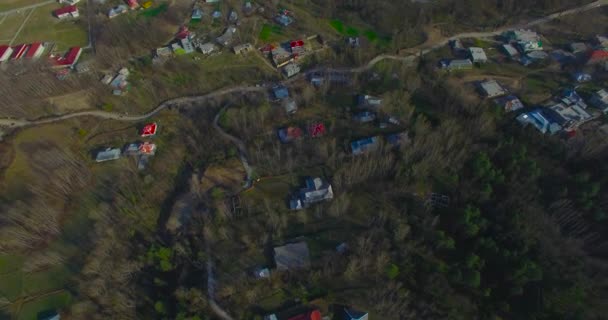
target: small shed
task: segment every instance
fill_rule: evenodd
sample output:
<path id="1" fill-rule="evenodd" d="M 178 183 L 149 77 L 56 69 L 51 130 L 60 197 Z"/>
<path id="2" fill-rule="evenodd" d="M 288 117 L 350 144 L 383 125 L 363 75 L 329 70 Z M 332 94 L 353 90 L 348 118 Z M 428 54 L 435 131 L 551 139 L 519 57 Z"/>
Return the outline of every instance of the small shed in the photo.
<path id="1" fill-rule="evenodd" d="M 488 60 L 487 56 L 483 48 L 475 47 L 469 47 L 469 52 L 471 59 L 474 63 L 486 63 Z"/>
<path id="2" fill-rule="evenodd" d="M 506 94 L 508 92 L 495 80 L 486 80 L 488 81 L 484 81 L 479 84 L 479 88 L 483 96 L 490 98 L 493 98 L 501 96 Z"/>

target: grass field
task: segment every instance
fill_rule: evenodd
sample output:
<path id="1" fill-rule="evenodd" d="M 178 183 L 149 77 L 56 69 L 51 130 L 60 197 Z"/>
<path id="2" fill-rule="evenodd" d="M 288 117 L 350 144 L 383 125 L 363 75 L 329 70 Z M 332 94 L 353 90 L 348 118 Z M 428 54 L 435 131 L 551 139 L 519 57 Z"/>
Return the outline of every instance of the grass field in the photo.
<path id="1" fill-rule="evenodd" d="M 17 13 L 11 14 L 4 17 L 0 17 L 0 43 L 4 44 L 8 44 L 13 37 L 16 32 L 19 28 L 23 20 L 25 19 L 29 12 L 29 11 L 24 11 Z"/>
<path id="2" fill-rule="evenodd" d="M 48 313 L 53 311 L 58 310 L 70 304 L 72 297 L 68 292 L 63 291 L 55 294 L 48 295 L 26 303 L 23 305 L 18 315 L 17 319 L 22 320 L 27 320 L 38 319 L 42 316 L 48 315 Z"/>
<path id="3" fill-rule="evenodd" d="M 88 36 L 84 13 L 79 19 L 75 20 L 68 19 L 63 21 L 59 20 L 52 15 L 52 11 L 58 7 L 56 3 L 52 3 L 35 9 L 35 10 L 16 39 L 15 43 L 20 43 L 43 42 L 47 41 L 56 43 L 57 49 L 62 51 L 72 46 L 86 46 L 88 42 Z"/>
<path id="4" fill-rule="evenodd" d="M 3 0 L 1 1 L 0 2 L 0 11 L 5 11 L 20 8 L 26 6 L 33 5 L 47 1 L 45 0 Z"/>

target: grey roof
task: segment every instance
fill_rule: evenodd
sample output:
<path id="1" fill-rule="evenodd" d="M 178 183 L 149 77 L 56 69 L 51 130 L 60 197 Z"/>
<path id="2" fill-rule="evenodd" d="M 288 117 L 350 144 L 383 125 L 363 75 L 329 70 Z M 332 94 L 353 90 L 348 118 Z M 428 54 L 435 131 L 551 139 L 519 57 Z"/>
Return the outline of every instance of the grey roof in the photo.
<path id="1" fill-rule="evenodd" d="M 228 27 L 222 35 L 215 40 L 221 45 L 226 46 L 230 44 L 232 42 L 233 36 L 236 32 L 236 27 L 230 26 L 232 27 Z"/>
<path id="2" fill-rule="evenodd" d="M 121 155 L 121 150 L 117 148 L 108 148 L 104 150 L 97 153 L 96 160 L 98 162 L 102 162 L 106 161 L 119 159 Z"/>
<path id="3" fill-rule="evenodd" d="M 469 50 L 469 52 L 474 63 L 475 62 L 484 62 L 488 60 L 487 56 L 485 52 L 482 48 L 476 47 L 470 47 Z"/>
<path id="4" fill-rule="evenodd" d="M 283 73 L 288 77 L 290 77 L 300 72 L 300 68 L 297 64 L 293 63 L 288 63 L 283 69 Z"/>
<path id="5" fill-rule="evenodd" d="M 505 94 L 508 92 L 495 80 L 488 80 L 481 83 L 480 87 L 486 97 L 497 97 Z"/>
<path id="6" fill-rule="evenodd" d="M 276 264 L 278 270 L 291 270 L 306 269 L 310 267 L 310 256 L 309 249 L 305 241 L 301 241 L 303 242 L 292 243 L 282 246 L 274 248 L 274 256 Z"/>
<path id="7" fill-rule="evenodd" d="M 318 177 L 314 178 L 308 178 L 306 181 L 306 188 L 300 190 L 300 193 L 302 201 L 305 205 L 308 205 L 326 200 L 333 199 L 333 192 L 332 187 L 329 183 Z"/>
<path id="8" fill-rule="evenodd" d="M 519 53 L 515 47 L 513 45 L 509 44 L 504 44 L 502 47 L 507 54 L 512 57 L 515 56 L 517 56 Z"/>
<path id="9" fill-rule="evenodd" d="M 207 54 L 211 53 L 212 52 L 216 49 L 215 45 L 213 43 L 209 42 L 209 43 L 202 44 L 198 46 L 199 49 L 202 53 Z"/>

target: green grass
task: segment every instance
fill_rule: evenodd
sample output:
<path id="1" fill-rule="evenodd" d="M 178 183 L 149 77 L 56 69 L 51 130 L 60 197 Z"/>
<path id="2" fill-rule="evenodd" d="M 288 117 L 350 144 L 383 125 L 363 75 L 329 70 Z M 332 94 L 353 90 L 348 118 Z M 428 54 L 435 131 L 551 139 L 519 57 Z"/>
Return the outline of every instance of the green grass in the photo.
<path id="1" fill-rule="evenodd" d="M 32 5 L 46 1 L 44 0 L 3 0 L 1 1 L 0 2 L 0 11 L 4 11 L 21 8 L 22 7 Z"/>
<path id="2" fill-rule="evenodd" d="M 167 11 L 168 7 L 168 5 L 167 3 L 163 3 L 158 6 L 147 9 L 141 13 L 141 15 L 148 18 L 155 17 L 164 12 Z"/>
<path id="3" fill-rule="evenodd" d="M 354 37 L 359 36 L 360 33 L 359 30 L 353 27 L 348 27 L 346 30 L 346 34 L 349 36 Z"/>
<path id="4" fill-rule="evenodd" d="M 270 295 L 261 299 L 258 303 L 258 305 L 262 308 L 267 311 L 272 311 L 277 309 L 281 307 L 282 304 L 288 297 L 287 293 L 284 290 L 280 289 Z"/>
<path id="5" fill-rule="evenodd" d="M 282 30 L 279 26 L 267 24 L 263 25 L 259 35 L 259 39 L 265 41 L 270 41 L 274 34 L 275 35 L 280 35 L 282 34 Z"/>
<path id="6" fill-rule="evenodd" d="M 9 40 L 7 41 L 2 41 L 3 44 L 8 44 L 14 35 L 29 12 L 30 11 L 21 11 L 21 12 L 8 15 L 4 18 L 0 17 L 0 21 L 4 20 L 0 25 L 0 40 Z"/>
<path id="7" fill-rule="evenodd" d="M 338 33 L 343 34 L 345 31 L 344 23 L 342 21 L 335 19 L 333 20 L 331 20 L 330 23 L 331 27 L 333 27 Z"/>
<path id="8" fill-rule="evenodd" d="M 57 8 L 57 4 L 53 3 L 48 5 L 36 8 L 16 39 L 15 43 L 47 42 L 55 42 L 58 50 L 65 50 L 73 46 L 85 46 L 88 42 L 88 32 L 85 25 L 74 19 L 60 20 L 52 16 L 52 11 Z M 83 14 L 79 19 L 87 19 Z"/>
<path id="9" fill-rule="evenodd" d="M 61 309 L 70 304 L 72 297 L 68 292 L 61 292 L 59 293 L 42 297 L 34 300 L 23 305 L 21 311 L 16 319 L 23 320 L 33 320 L 38 319 L 46 315 L 50 312 Z"/>

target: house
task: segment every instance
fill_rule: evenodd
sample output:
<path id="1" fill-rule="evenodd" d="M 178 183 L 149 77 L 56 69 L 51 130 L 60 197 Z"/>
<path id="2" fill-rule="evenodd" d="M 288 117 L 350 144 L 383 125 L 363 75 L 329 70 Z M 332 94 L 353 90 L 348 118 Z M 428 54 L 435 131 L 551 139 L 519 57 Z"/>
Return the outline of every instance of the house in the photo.
<path id="1" fill-rule="evenodd" d="M 43 320 L 60 320 L 61 318 L 59 314 L 57 312 L 53 311 L 54 312 L 44 312 L 45 316 L 39 316 L 38 319 Z"/>
<path id="2" fill-rule="evenodd" d="M 108 16 L 109 18 L 113 18 L 128 11 L 128 7 L 126 5 L 122 5 L 122 4 L 112 8 L 108 11 Z"/>
<path id="3" fill-rule="evenodd" d="M 503 36 L 507 42 L 516 41 L 514 42 L 525 41 L 536 41 L 540 40 L 540 36 L 535 32 L 530 30 L 520 29 L 518 30 L 510 30 L 504 33 L 503 32 Z"/>
<path id="4" fill-rule="evenodd" d="M 494 100 L 496 104 L 503 108 L 504 112 L 510 112 L 515 111 L 521 109 L 525 107 L 523 103 L 522 103 L 520 99 L 513 95 L 509 95 L 507 96 L 498 98 Z"/>
<path id="5" fill-rule="evenodd" d="M 538 108 L 529 112 L 524 113 L 518 116 L 517 119 L 523 126 L 532 125 L 543 134 L 547 133 L 554 134 L 560 131 L 563 128 L 555 121 L 553 121 L 553 116 L 547 113 L 547 109 L 542 108 Z"/>
<path id="6" fill-rule="evenodd" d="M 503 44 L 502 47 L 503 52 L 510 58 L 512 59 L 517 57 L 518 55 L 519 57 L 519 52 L 513 45 L 509 44 Z"/>
<path id="7" fill-rule="evenodd" d="M 141 129 L 140 134 L 141 137 L 150 137 L 156 135 L 157 129 L 158 127 L 156 122 L 147 124 Z"/>
<path id="8" fill-rule="evenodd" d="M 458 39 L 454 39 L 456 40 L 450 40 L 449 43 L 451 49 L 453 54 L 456 56 L 460 56 L 465 54 L 467 51 L 460 40 Z"/>
<path id="9" fill-rule="evenodd" d="M 295 75 L 300 72 L 300 68 L 297 64 L 293 63 L 290 63 L 283 67 L 282 71 L 285 76 L 289 78 Z"/>
<path id="10" fill-rule="evenodd" d="M 297 127 L 284 127 L 286 128 L 281 128 L 278 130 L 278 134 L 279 140 L 283 143 L 288 143 L 302 138 L 303 134 L 303 132 L 301 128 Z"/>
<path id="11" fill-rule="evenodd" d="M 482 48 L 476 47 L 470 47 L 469 50 L 469 55 L 471 59 L 474 63 L 486 63 L 488 60 L 487 56 L 485 52 Z"/>
<path id="12" fill-rule="evenodd" d="M 559 116 L 556 121 L 560 126 L 566 130 L 570 130 L 575 128 L 587 121 L 593 118 L 590 114 L 586 112 L 584 108 L 579 104 L 568 104 L 564 102 L 560 102 L 549 107 L 551 110 L 556 112 Z"/>
<path id="13" fill-rule="evenodd" d="M 151 1 L 147 1 L 143 3 L 142 3 L 141 7 L 144 9 L 147 9 L 153 6 L 153 2 Z"/>
<path id="14" fill-rule="evenodd" d="M 113 76 L 108 74 L 107 74 L 100 80 L 103 84 L 108 85 L 110 84 L 113 78 Z"/>
<path id="15" fill-rule="evenodd" d="M 227 46 L 231 43 L 233 39 L 233 35 L 235 34 L 237 30 L 236 27 L 230 26 L 225 31 L 220 37 L 216 38 L 216 42 L 221 45 L 223 46 Z"/>
<path id="16" fill-rule="evenodd" d="M 255 10 L 253 6 L 251 1 L 245 1 L 245 2 L 242 8 L 243 14 L 246 16 L 250 16 L 254 11 Z"/>
<path id="17" fill-rule="evenodd" d="M 473 63 L 468 59 L 458 59 L 454 60 L 444 60 L 440 61 L 440 67 L 447 70 L 451 71 L 456 70 L 463 70 L 470 69 L 473 67 Z"/>
<path id="18" fill-rule="evenodd" d="M 44 51 L 44 47 L 42 43 L 36 42 L 31 44 L 25 56 L 25 58 L 33 59 L 37 59 L 41 56 Z"/>
<path id="19" fill-rule="evenodd" d="M 359 48 L 361 44 L 360 38 L 358 37 L 348 37 L 346 40 L 346 42 L 350 47 L 355 48 Z"/>
<path id="20" fill-rule="evenodd" d="M 244 43 L 246 44 L 241 44 L 234 47 L 233 48 L 234 53 L 237 54 L 243 54 L 253 50 L 253 46 L 249 43 Z"/>
<path id="21" fill-rule="evenodd" d="M 607 61 L 608 59 L 608 50 L 593 50 L 589 55 L 587 62 L 587 64 L 596 64 Z"/>
<path id="22" fill-rule="evenodd" d="M 314 178 L 308 177 L 305 182 L 306 186 L 298 191 L 290 200 L 289 205 L 291 210 L 300 210 L 309 206 L 316 203 L 332 199 L 333 197 L 333 191 L 332 187 L 329 183 L 318 177 Z"/>
<path id="23" fill-rule="evenodd" d="M 151 156 L 155 154 L 156 149 L 156 145 L 153 143 L 147 142 L 145 142 L 139 145 L 139 147 L 138 152 L 139 150 L 139 154 L 144 155 Z"/>
<path id="24" fill-rule="evenodd" d="M 358 95 L 357 100 L 358 107 L 366 108 L 371 107 L 373 108 L 377 108 L 381 107 L 382 103 L 382 99 L 381 98 L 369 95 Z"/>
<path id="25" fill-rule="evenodd" d="M 294 22 L 294 19 L 290 16 L 284 13 L 282 13 L 275 16 L 275 22 L 284 27 L 288 27 L 290 25 Z"/>
<path id="26" fill-rule="evenodd" d="M 296 41 L 291 41 L 289 45 L 290 47 L 291 53 L 297 55 L 304 53 L 306 50 L 304 46 L 304 41 L 302 40 L 294 40 Z"/>
<path id="27" fill-rule="evenodd" d="M 271 273 L 269 269 L 265 267 L 260 267 L 262 268 L 258 268 L 254 269 L 252 273 L 255 279 L 261 279 L 270 278 Z"/>
<path id="28" fill-rule="evenodd" d="M 10 46 L 4 45 L 0 45 L 0 62 L 3 62 L 8 60 L 11 56 L 13 52 L 13 50 Z"/>
<path id="29" fill-rule="evenodd" d="M 572 75 L 573 80 L 579 83 L 581 83 L 588 82 L 592 80 L 592 76 L 590 74 L 583 72 L 577 72 Z"/>
<path id="30" fill-rule="evenodd" d="M 608 49 L 608 37 L 600 35 L 596 35 L 593 40 L 594 44 L 595 44 L 597 49 L 604 49 L 604 48 Z"/>
<path id="31" fill-rule="evenodd" d="M 125 0 L 125 1 L 127 5 L 131 10 L 135 10 L 135 9 L 139 8 L 139 2 L 138 4 L 137 0 Z"/>
<path id="32" fill-rule="evenodd" d="M 546 52 L 542 51 L 534 51 L 526 53 L 525 57 L 531 60 L 544 60 L 548 58 L 548 54 Z"/>
<path id="33" fill-rule="evenodd" d="M 160 47 L 162 48 L 157 48 L 155 51 L 155 56 L 160 57 L 167 57 L 171 56 L 173 52 L 172 51 L 170 47 Z"/>
<path id="34" fill-rule="evenodd" d="M 297 104 L 295 100 L 290 98 L 288 98 L 283 100 L 282 105 L 287 114 L 294 114 L 297 110 Z"/>
<path id="35" fill-rule="evenodd" d="M 120 89 L 121 90 L 125 89 L 128 85 L 127 76 L 123 74 L 117 74 L 110 83 L 110 86 L 116 89 Z"/>
<path id="36" fill-rule="evenodd" d="M 118 148 L 107 148 L 97 153 L 96 158 L 96 162 L 102 162 L 119 159 L 121 155 L 121 150 Z"/>
<path id="37" fill-rule="evenodd" d="M 222 17 L 222 15 L 221 11 L 217 10 L 215 10 L 214 12 L 213 10 L 212 17 L 214 19 L 218 19 Z"/>
<path id="38" fill-rule="evenodd" d="M 608 113 L 608 90 L 604 89 L 601 89 L 593 94 L 589 102 L 590 102 L 591 105 L 605 113 Z"/>
<path id="39" fill-rule="evenodd" d="M 54 62 L 54 66 L 60 68 L 67 68 L 72 67 L 76 64 L 82 53 L 82 49 L 79 47 L 73 47 L 68 50 L 68 51 L 65 56 L 61 57 L 51 57 L 52 61 Z"/>
<path id="40" fill-rule="evenodd" d="M 345 307 L 343 311 L 344 311 L 344 315 L 343 319 L 346 320 L 368 320 L 368 313 L 364 312 L 358 311 L 352 308 Z"/>
<path id="41" fill-rule="evenodd" d="M 22 58 L 25 54 L 27 51 L 28 47 L 29 46 L 25 44 L 21 44 L 12 48 L 12 52 L 11 59 L 14 60 L 18 60 Z"/>
<path id="42" fill-rule="evenodd" d="M 373 112 L 368 111 L 364 111 L 362 112 L 356 113 L 353 118 L 353 120 L 358 122 L 361 123 L 368 123 L 374 121 L 376 118 L 376 114 Z"/>
<path id="43" fill-rule="evenodd" d="M 306 242 L 302 241 L 303 242 L 291 243 L 287 244 L 274 248 L 274 257 L 277 269 L 280 271 L 297 270 L 306 269 L 310 268 L 310 256 L 309 249 Z"/>
<path id="44" fill-rule="evenodd" d="M 71 5 L 75 5 L 81 1 L 79 0 L 59 0 L 58 2 L 61 4 Z"/>
<path id="45" fill-rule="evenodd" d="M 325 123 L 314 123 L 308 126 L 308 135 L 313 138 L 316 138 L 324 136 L 326 132 L 326 128 L 324 124 Z"/>
<path id="46" fill-rule="evenodd" d="M 198 46 L 199 51 L 200 51 L 204 54 L 210 54 L 214 51 L 216 50 L 216 46 L 212 43 L 210 42 Z"/>
<path id="47" fill-rule="evenodd" d="M 272 88 L 272 91 L 275 98 L 281 100 L 281 99 L 285 99 L 289 97 L 289 92 L 287 87 L 281 85 L 277 85 Z"/>
<path id="48" fill-rule="evenodd" d="M 278 47 L 273 47 L 271 51 L 271 57 L 273 62 L 277 68 L 280 68 L 293 61 L 293 58 L 291 52 L 290 52 L 281 46 L 276 46 Z"/>
<path id="49" fill-rule="evenodd" d="M 568 48 L 570 52 L 571 52 L 574 54 L 586 53 L 589 49 L 589 48 L 586 43 L 580 42 L 577 42 L 569 44 Z"/>
<path id="50" fill-rule="evenodd" d="M 191 33 L 187 26 L 181 25 L 175 37 L 177 40 L 189 38 L 191 35 Z"/>
<path id="51" fill-rule="evenodd" d="M 319 310 L 315 309 L 314 309 L 305 313 L 299 314 L 291 317 L 286 320 L 322 320 L 322 316 Z"/>
<path id="52" fill-rule="evenodd" d="M 123 149 L 122 154 L 125 156 L 135 156 L 140 154 L 140 147 L 141 143 L 135 142 L 136 143 L 131 143 L 126 145 Z"/>
<path id="53" fill-rule="evenodd" d="M 378 138 L 376 137 L 370 137 L 362 139 L 351 142 L 351 150 L 353 155 L 360 155 L 368 152 L 378 147 Z"/>
<path id="54" fill-rule="evenodd" d="M 77 7 L 74 5 L 69 5 L 71 6 L 67 6 L 54 10 L 53 13 L 58 19 L 65 19 L 71 17 L 75 18 L 79 16 L 79 12 Z"/>
<path id="55" fill-rule="evenodd" d="M 232 23 L 236 23 L 238 20 L 238 14 L 235 10 L 231 10 L 228 16 L 228 21 Z"/>
<path id="56" fill-rule="evenodd" d="M 536 40 L 532 41 L 521 41 L 517 42 L 517 44 L 521 52 L 526 53 L 534 51 L 542 51 L 543 49 L 543 45 L 541 41 L 539 40 Z"/>
<path id="57" fill-rule="evenodd" d="M 203 12 L 200 8 L 196 8 L 192 10 L 191 20 L 201 20 L 202 18 Z"/>
<path id="58" fill-rule="evenodd" d="M 485 81 L 484 81 L 479 84 L 479 88 L 483 96 L 490 98 L 493 98 L 501 96 L 506 94 L 508 92 L 495 80 L 487 80 Z"/>
<path id="59" fill-rule="evenodd" d="M 195 50 L 194 46 L 191 40 L 190 41 L 190 37 L 187 37 L 183 39 L 178 40 L 181 46 L 186 54 L 193 53 Z"/>

